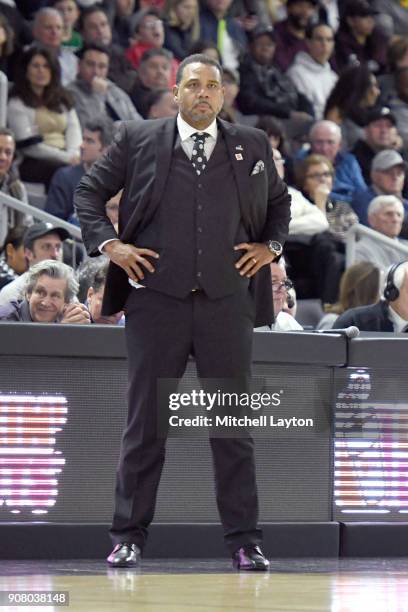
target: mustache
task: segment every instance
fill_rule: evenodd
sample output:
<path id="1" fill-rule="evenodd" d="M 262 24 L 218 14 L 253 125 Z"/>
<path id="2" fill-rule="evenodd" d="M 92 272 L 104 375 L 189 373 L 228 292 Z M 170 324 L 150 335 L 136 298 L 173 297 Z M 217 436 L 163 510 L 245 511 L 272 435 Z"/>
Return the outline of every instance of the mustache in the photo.
<path id="1" fill-rule="evenodd" d="M 206 105 L 210 108 L 212 108 L 210 104 L 209 104 L 207 100 L 199 100 L 199 102 L 198 100 L 194 106 L 195 107 L 199 105 L 205 104 Z"/>

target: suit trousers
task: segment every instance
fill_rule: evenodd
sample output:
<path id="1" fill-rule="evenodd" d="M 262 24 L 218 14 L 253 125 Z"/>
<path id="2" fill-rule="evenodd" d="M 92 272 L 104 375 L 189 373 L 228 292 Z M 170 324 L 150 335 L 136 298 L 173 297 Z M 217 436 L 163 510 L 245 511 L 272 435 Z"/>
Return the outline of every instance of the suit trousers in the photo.
<path id="1" fill-rule="evenodd" d="M 182 378 L 189 356 L 194 354 L 198 376 L 202 378 L 242 378 L 250 376 L 253 331 L 255 311 L 254 302 L 246 287 L 242 287 L 236 294 L 211 301 L 203 291 L 192 292 L 183 300 L 149 289 L 132 289 L 126 304 L 126 334 L 129 374 L 128 399 L 128 417 L 122 440 L 117 473 L 114 516 L 110 534 L 114 543 L 133 542 L 143 549 L 154 513 L 157 492 L 165 457 L 165 440 L 157 436 L 157 381 L 161 378 Z M 239 438 L 210 438 L 214 466 L 217 504 L 227 546 L 233 552 L 242 545 L 261 542 L 261 531 L 257 528 L 258 510 L 253 441 L 248 434 Z"/>

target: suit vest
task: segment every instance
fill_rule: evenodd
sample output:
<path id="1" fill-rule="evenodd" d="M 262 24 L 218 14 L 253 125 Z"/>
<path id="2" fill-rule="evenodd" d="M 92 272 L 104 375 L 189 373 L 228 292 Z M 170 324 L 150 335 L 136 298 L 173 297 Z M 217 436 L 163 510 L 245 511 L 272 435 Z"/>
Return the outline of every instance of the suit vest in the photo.
<path id="1" fill-rule="evenodd" d="M 248 280 L 240 276 L 234 265 L 244 252 L 232 250 L 236 243 L 249 241 L 242 221 L 238 193 L 229 156 L 222 134 L 218 132 L 217 143 L 203 173 L 199 177 L 182 148 L 179 136 L 176 141 L 169 173 L 161 201 L 150 223 L 135 238 L 135 245 L 152 249 L 160 253 L 160 259 L 153 262 L 157 272 L 152 274 L 146 271 L 143 284 L 147 287 L 178 298 L 184 298 L 195 288 L 203 289 L 210 299 L 217 299 L 235 293 L 248 284 Z"/>

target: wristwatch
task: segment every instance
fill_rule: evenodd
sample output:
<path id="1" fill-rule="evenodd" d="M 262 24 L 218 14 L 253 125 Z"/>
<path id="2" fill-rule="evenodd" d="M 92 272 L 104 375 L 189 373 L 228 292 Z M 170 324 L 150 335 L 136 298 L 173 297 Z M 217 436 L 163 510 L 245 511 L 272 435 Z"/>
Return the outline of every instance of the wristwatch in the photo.
<path id="1" fill-rule="evenodd" d="M 283 249 L 282 245 L 278 241 L 270 240 L 265 242 L 267 243 L 266 244 L 271 253 L 277 258 L 282 254 Z"/>

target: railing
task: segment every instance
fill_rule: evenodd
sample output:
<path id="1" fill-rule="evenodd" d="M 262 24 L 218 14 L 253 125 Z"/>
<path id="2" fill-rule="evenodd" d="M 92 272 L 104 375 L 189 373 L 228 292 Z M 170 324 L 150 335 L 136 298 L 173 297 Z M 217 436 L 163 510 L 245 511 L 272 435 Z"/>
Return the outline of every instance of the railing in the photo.
<path id="1" fill-rule="evenodd" d="M 30 215 L 35 219 L 42 221 L 51 223 L 52 225 L 66 229 L 70 235 L 72 239 L 82 242 L 82 236 L 80 228 L 40 209 L 29 204 L 23 202 L 9 195 L 0 192 L 0 203 L 3 203 L 10 208 L 26 215 Z M 74 243 L 72 250 L 72 266 L 75 270 L 77 266 L 77 255 Z"/>
<path id="2" fill-rule="evenodd" d="M 346 267 L 350 266 L 354 263 L 357 238 L 360 236 L 369 236 L 376 240 L 377 242 L 390 247 L 402 254 L 401 255 L 401 259 L 408 259 L 408 247 L 400 242 L 390 238 L 380 233 L 361 224 L 355 224 L 351 226 L 346 235 Z"/>
<path id="3" fill-rule="evenodd" d="M 0 127 L 6 127 L 7 123 L 7 113 L 8 91 L 8 81 L 7 77 L 4 73 L 0 71 Z"/>
<path id="4" fill-rule="evenodd" d="M 29 204 L 22 202 L 11 196 L 0 192 L 0 202 L 15 210 L 24 214 L 30 215 L 34 218 L 45 222 L 49 222 L 56 226 L 66 229 L 70 233 L 71 237 L 82 242 L 82 236 L 80 228 L 40 209 Z"/>

